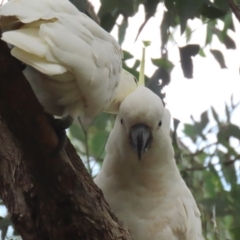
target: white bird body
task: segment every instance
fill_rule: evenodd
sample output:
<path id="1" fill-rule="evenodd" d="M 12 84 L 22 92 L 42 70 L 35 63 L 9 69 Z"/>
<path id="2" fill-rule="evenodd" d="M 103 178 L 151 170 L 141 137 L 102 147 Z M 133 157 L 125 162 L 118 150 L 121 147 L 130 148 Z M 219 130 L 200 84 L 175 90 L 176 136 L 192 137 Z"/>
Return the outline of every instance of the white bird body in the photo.
<path id="1" fill-rule="evenodd" d="M 103 193 L 112 210 L 123 223 L 125 227 L 129 229 L 134 240 L 203 240 L 202 235 L 200 213 L 193 197 L 190 191 L 181 177 L 175 162 L 173 150 L 170 137 L 170 115 L 167 109 L 164 108 L 159 97 L 144 87 L 138 87 L 135 91 L 130 94 L 122 103 L 113 129 L 109 137 L 106 147 L 106 154 L 101 171 L 94 180 Z M 151 146 L 139 161 L 137 154 L 129 143 L 130 134 L 129 132 L 132 126 L 139 123 L 149 126 L 152 136 Z M 160 119 L 162 122 L 162 127 L 157 126 Z"/>
<path id="2" fill-rule="evenodd" d="M 87 117 L 92 117 L 103 111 L 108 111 L 116 113 L 121 102 L 127 95 L 137 87 L 137 83 L 132 75 L 122 69 L 122 50 L 114 38 L 92 20 L 84 14 L 80 12 L 67 0 L 40 0 L 36 1 L 28 0 L 12 0 L 0 7 L 1 25 L 4 32 L 1 39 L 14 46 L 11 52 L 14 57 L 29 65 L 26 69 L 24 73 L 27 79 L 30 83 L 35 93 L 47 112 L 59 116 L 70 115 L 75 119 L 82 111 Z M 124 88 L 124 92 L 119 88 Z"/>

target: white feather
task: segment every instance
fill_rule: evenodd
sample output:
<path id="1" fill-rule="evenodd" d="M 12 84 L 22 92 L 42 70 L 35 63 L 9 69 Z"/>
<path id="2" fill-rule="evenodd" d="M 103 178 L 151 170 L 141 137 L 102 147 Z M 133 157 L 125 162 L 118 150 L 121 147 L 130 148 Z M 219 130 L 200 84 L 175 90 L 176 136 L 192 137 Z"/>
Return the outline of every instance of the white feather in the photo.
<path id="1" fill-rule="evenodd" d="M 52 114 L 61 113 L 60 116 L 70 114 L 74 119 L 83 111 L 86 116 L 92 117 L 103 111 L 118 112 L 119 103 L 132 91 L 137 87 L 134 77 L 122 69 L 122 51 L 115 39 L 99 26 L 95 22 L 79 11 L 67 0 L 40 0 L 36 1 L 28 0 L 12 0 L 0 7 L 0 13 L 2 20 L 2 28 L 4 32 L 1 39 L 15 46 L 12 50 L 12 55 L 38 71 L 28 68 L 25 74 L 39 100 L 48 112 Z M 70 92 L 59 86 L 59 82 L 64 83 L 71 81 L 71 88 L 74 87 Z M 39 75 L 38 79 L 39 83 L 36 82 L 36 75 Z M 121 100 L 117 97 L 121 95 Z"/>
<path id="2" fill-rule="evenodd" d="M 135 240 L 203 240 L 201 226 L 200 213 L 193 197 L 190 191 L 183 180 L 176 165 L 170 137 L 170 113 L 164 108 L 160 98 L 145 87 L 139 87 L 126 97 L 122 103 L 113 129 L 108 140 L 106 147 L 106 154 L 101 171 L 94 180 L 103 193 L 112 210 L 128 229 Z M 131 146 L 129 140 L 129 133 L 132 126 L 139 123 L 145 124 L 150 128 L 153 137 L 150 149 L 144 154 L 141 160 L 138 160 L 138 156 Z M 162 122 L 162 127 L 157 126 L 160 119 Z"/>

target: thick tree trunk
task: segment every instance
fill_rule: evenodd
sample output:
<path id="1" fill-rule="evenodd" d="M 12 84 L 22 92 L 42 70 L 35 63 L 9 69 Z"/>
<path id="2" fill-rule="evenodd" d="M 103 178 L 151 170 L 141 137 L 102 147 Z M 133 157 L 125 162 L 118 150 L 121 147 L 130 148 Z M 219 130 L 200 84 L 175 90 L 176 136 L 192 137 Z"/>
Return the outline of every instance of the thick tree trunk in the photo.
<path id="1" fill-rule="evenodd" d="M 0 41 L 0 163 L 0 197 L 6 205 L 10 214 L 13 224 L 24 240 L 51 239 L 59 240 L 64 239 L 79 240 L 98 239 L 103 240 L 118 239 L 131 239 L 130 235 L 111 212 L 108 205 L 105 201 L 101 192 L 92 181 L 70 142 L 68 141 L 65 149 L 58 154 L 54 151 L 59 144 L 59 140 L 51 124 L 51 117 L 47 116 L 38 102 L 28 83 L 24 78 L 15 61 L 10 55 L 6 44 Z"/>

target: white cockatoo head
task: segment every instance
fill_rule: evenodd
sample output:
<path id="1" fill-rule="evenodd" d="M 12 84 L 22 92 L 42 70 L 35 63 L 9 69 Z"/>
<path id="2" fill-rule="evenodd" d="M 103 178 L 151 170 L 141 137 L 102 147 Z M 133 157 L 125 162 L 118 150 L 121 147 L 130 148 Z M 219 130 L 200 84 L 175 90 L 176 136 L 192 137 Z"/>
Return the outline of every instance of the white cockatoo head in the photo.
<path id="1" fill-rule="evenodd" d="M 139 160 L 143 158 L 149 154 L 160 154 L 164 153 L 169 154 L 173 157 L 173 153 L 170 136 L 169 137 L 170 127 L 170 114 L 168 110 L 164 108 L 162 101 L 159 97 L 146 87 L 139 86 L 136 90 L 126 97 L 120 106 L 119 113 L 115 124 L 117 129 L 120 130 L 119 133 L 126 140 L 122 139 L 119 142 L 119 144 L 127 144 L 131 149 Z M 167 146 L 170 151 L 166 149 L 161 149 Z M 154 148 L 154 152 L 150 151 Z"/>

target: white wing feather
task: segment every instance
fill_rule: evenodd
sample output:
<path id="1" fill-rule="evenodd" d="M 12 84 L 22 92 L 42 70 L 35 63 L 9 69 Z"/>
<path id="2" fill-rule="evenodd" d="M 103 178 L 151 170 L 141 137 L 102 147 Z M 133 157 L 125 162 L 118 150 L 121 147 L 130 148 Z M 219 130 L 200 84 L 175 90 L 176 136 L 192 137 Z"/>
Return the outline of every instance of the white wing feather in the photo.
<path id="1" fill-rule="evenodd" d="M 12 0 L 0 8 L 0 14 L 2 17 L 2 29 L 9 30 L 3 33 L 2 39 L 8 43 L 15 46 L 12 50 L 12 55 L 39 71 L 39 73 L 38 82 L 30 75 L 34 72 L 34 76 L 38 73 L 29 68 L 24 72 L 40 101 L 47 111 L 55 115 L 65 115 L 70 114 L 75 118 L 83 111 L 86 116 L 95 116 L 101 111 L 109 109 L 113 112 L 117 112 L 120 100 L 117 98 L 116 93 L 120 80 L 126 91 L 122 95 L 126 96 L 129 92 L 134 90 L 137 86 L 132 75 L 130 75 L 131 81 L 125 79 L 126 72 L 122 70 L 122 51 L 115 39 L 93 21 L 85 15 L 77 10 L 68 0 L 40 0 L 36 1 L 28 0 Z M 55 93 L 59 88 L 54 89 L 53 85 L 70 81 L 76 80 L 74 93 L 78 88 L 78 94 L 74 94 L 72 99 L 68 92 L 63 88 L 61 93 Z M 58 98 L 51 97 L 55 104 L 50 103 L 45 97 L 52 94 Z M 49 105 L 57 105 L 56 109 L 48 106 Z"/>

